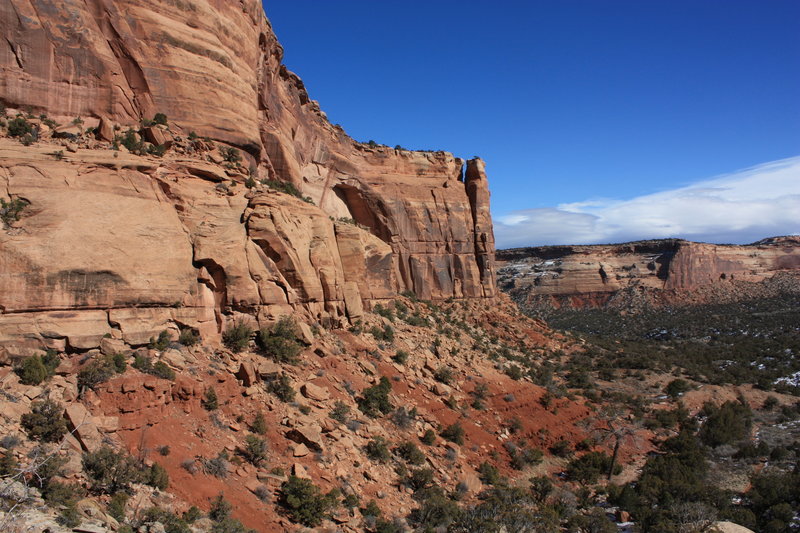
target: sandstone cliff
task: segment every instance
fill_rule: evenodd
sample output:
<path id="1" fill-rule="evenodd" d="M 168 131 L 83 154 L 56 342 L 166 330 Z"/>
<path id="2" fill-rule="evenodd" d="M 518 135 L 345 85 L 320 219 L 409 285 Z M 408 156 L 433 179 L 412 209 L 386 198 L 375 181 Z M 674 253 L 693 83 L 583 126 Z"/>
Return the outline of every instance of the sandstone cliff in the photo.
<path id="1" fill-rule="evenodd" d="M 282 50 L 258 1 L 97 0 L 67 3 L 42 0 L 0 0 L 0 100 L 12 118 L 18 111 L 30 118 L 43 140 L 63 138 L 71 142 L 67 156 L 52 157 L 61 147 L 41 142 L 28 147 L 0 138 L 0 197 L 25 201 L 22 217 L 0 233 L 0 344 L 23 338 L 58 348 L 88 349 L 108 334 L 138 345 L 165 327 L 190 327 L 210 336 L 220 332 L 233 320 L 268 321 L 291 311 L 304 312 L 309 319 L 335 324 L 361 316 L 363 306 L 408 290 L 425 299 L 494 297 L 494 247 L 486 176 L 481 160 L 465 162 L 445 152 L 415 152 L 357 143 L 329 121 L 307 94 L 301 80 L 282 65 Z M 168 150 L 163 158 L 111 150 L 113 141 L 158 112 L 170 117 L 168 126 L 143 128 L 143 139 Z M 306 201 L 275 191 L 275 182 L 292 184 Z M 241 151 L 242 163 L 225 161 L 231 147 Z M 243 185 L 251 176 L 265 183 L 248 190 Z"/>
<path id="2" fill-rule="evenodd" d="M 639 297 L 649 303 L 700 303 L 704 297 L 728 299 L 753 295 L 762 282 L 772 280 L 778 275 L 800 276 L 800 237 L 778 237 L 740 246 L 699 243 L 675 239 L 637 242 L 614 245 L 568 246 L 553 246 L 513 249 L 498 252 L 500 286 L 518 302 L 528 306 L 540 304 L 579 307 L 594 307 L 617 303 L 621 305 L 631 297 Z"/>

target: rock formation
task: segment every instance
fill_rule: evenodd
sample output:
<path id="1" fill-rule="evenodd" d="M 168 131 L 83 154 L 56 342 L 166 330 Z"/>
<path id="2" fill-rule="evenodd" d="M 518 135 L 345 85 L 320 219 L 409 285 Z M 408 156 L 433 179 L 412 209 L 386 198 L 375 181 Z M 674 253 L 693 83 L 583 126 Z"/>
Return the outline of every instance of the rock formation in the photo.
<path id="1" fill-rule="evenodd" d="M 687 303 L 700 301 L 704 293 L 714 290 L 717 297 L 726 292 L 738 292 L 745 297 L 754 286 L 780 275 L 800 275 L 800 237 L 778 237 L 747 245 L 718 245 L 673 239 L 635 242 L 616 245 L 568 246 L 551 246 L 505 250 L 498 252 L 500 286 L 518 302 L 528 305 L 540 303 L 578 307 L 605 306 L 624 293 L 642 295 L 652 303 Z"/>
<path id="2" fill-rule="evenodd" d="M 25 339 L 29 344 L 83 350 L 96 347 L 105 335 L 141 345 L 164 328 L 189 327 L 211 336 L 223 331 L 232 320 L 270 321 L 291 311 L 303 312 L 309 319 L 335 324 L 360 317 L 363 307 L 407 290 L 425 299 L 494 297 L 494 247 L 486 176 L 480 159 L 466 163 L 446 152 L 417 152 L 352 141 L 340 127 L 332 125 L 308 95 L 300 79 L 281 64 L 283 52 L 258 1 L 96 0 L 76 3 L 0 0 L 0 102 L 13 114 L 23 112 L 45 137 L 62 138 L 70 153 L 41 143 L 26 147 L 0 137 L 0 198 L 25 200 L 22 218 L 0 231 L 0 345 Z M 112 150 L 131 126 L 151 145 L 168 150 L 162 158 Z M 169 126 L 139 125 L 159 112 L 169 117 Z M 301 198 L 275 191 L 290 183 Z M 256 187 L 243 187 L 250 177 L 256 178 Z"/>

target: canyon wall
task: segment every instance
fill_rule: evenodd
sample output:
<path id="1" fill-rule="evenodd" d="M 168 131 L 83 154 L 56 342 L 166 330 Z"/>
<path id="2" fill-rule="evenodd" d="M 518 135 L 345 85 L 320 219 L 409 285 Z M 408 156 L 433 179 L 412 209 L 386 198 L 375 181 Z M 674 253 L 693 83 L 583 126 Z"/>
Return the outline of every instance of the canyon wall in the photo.
<path id="1" fill-rule="evenodd" d="M 673 239 L 635 242 L 615 245 L 551 246 L 503 250 L 498 252 L 498 284 L 519 303 L 530 306 L 536 304 L 576 307 L 602 307 L 623 295 L 629 297 L 638 295 L 652 303 L 699 303 L 705 294 L 712 300 L 726 292 L 731 297 L 748 297 L 761 284 L 780 275 L 800 276 L 800 237 L 777 237 L 746 245 L 718 245 Z"/>
<path id="2" fill-rule="evenodd" d="M 22 112 L 40 132 L 40 141 L 26 147 L 0 131 L 0 198 L 26 202 L 20 218 L 0 230 L 0 343 L 25 342 L 88 350 L 109 335 L 139 345 L 164 328 L 190 327 L 215 336 L 235 321 L 266 323 L 285 313 L 300 312 L 310 320 L 334 325 L 359 318 L 363 307 L 408 290 L 425 299 L 494 297 L 494 247 L 487 180 L 482 160 L 463 161 L 446 152 L 418 152 L 353 141 L 339 126 L 331 125 L 300 79 L 282 64 L 283 51 L 258 0 L 0 0 L 0 99 L 10 118 Z M 168 150 L 163 156 L 139 155 L 118 147 L 119 136 L 157 113 L 166 114 L 169 126 L 143 128 L 145 139 Z M 292 184 L 301 198 L 282 193 L 280 183 Z M 240 151 L 241 163 L 229 161 L 230 148 Z"/>

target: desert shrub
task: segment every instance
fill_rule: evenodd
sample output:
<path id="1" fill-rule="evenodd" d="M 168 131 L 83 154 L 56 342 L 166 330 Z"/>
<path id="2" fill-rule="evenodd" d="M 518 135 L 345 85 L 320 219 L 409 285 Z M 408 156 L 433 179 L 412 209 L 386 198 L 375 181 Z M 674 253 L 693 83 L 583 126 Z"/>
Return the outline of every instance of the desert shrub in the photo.
<path id="1" fill-rule="evenodd" d="M 391 421 L 397 426 L 404 429 L 409 427 L 416 418 L 418 413 L 416 407 L 409 409 L 401 406 L 393 411 L 390 416 Z"/>
<path id="2" fill-rule="evenodd" d="M 267 382 L 267 386 L 266 387 L 269 392 L 273 394 L 280 400 L 285 403 L 293 402 L 296 392 L 292 387 L 290 378 L 286 374 L 282 373 L 279 376 Z"/>
<path id="3" fill-rule="evenodd" d="M 21 424 L 27 433 L 30 439 L 46 442 L 56 442 L 62 439 L 67 432 L 66 422 L 63 416 L 64 410 L 62 406 L 56 402 L 49 399 L 33 403 L 30 412 L 22 415 L 21 420 Z"/>
<path id="4" fill-rule="evenodd" d="M 389 342 L 390 343 L 394 341 L 394 330 L 390 324 L 386 324 L 382 327 L 374 326 L 370 328 L 369 332 L 376 340 L 381 341 Z"/>
<path id="5" fill-rule="evenodd" d="M 420 465 L 424 463 L 426 458 L 425 454 L 412 442 L 408 441 L 404 441 L 394 449 L 395 453 L 408 463 L 414 465 Z"/>
<path id="6" fill-rule="evenodd" d="M 224 160 L 228 162 L 233 164 L 237 164 L 241 162 L 242 158 L 241 154 L 239 150 L 233 147 L 223 147 L 219 149 Z"/>
<path id="7" fill-rule="evenodd" d="M 391 412 L 393 407 L 388 395 L 391 390 L 391 383 L 388 378 L 382 376 L 377 384 L 364 389 L 361 396 L 356 399 L 357 404 L 360 410 L 365 414 L 373 418 Z"/>
<path id="8" fill-rule="evenodd" d="M 673 380 L 668 383 L 664 389 L 665 393 L 674 399 L 677 398 L 684 393 L 690 390 L 690 384 L 685 380 L 679 378 Z"/>
<path id="9" fill-rule="evenodd" d="M 759 531 L 779 533 L 796 531 L 796 526 L 795 510 L 800 508 L 800 473 L 796 468 L 794 472 L 780 472 L 762 473 L 751 478 L 751 488 L 746 494 L 750 510 L 755 518 L 756 524 L 747 525 Z"/>
<path id="10" fill-rule="evenodd" d="M 459 445 L 463 445 L 464 441 L 464 437 L 465 433 L 463 427 L 457 422 L 447 427 L 440 432 L 440 436 L 445 439 L 449 441 Z"/>
<path id="11" fill-rule="evenodd" d="M 524 375 L 522 370 L 520 366 L 513 364 L 515 365 L 509 365 L 503 370 L 511 379 L 516 380 L 520 380 Z"/>
<path id="12" fill-rule="evenodd" d="M 124 452 L 116 452 L 109 447 L 104 445 L 94 452 L 84 454 L 82 461 L 83 467 L 92 484 L 92 490 L 99 493 L 112 494 L 122 491 L 127 491 L 132 483 L 142 481 L 144 477 L 138 467 L 135 460 Z"/>
<path id="13" fill-rule="evenodd" d="M 382 463 L 386 463 L 392 458 L 388 448 L 386 440 L 382 437 L 378 436 L 370 440 L 365 447 L 365 451 L 368 457 L 373 460 Z"/>
<path id="14" fill-rule="evenodd" d="M 502 478 L 497 468 L 489 462 L 485 461 L 479 465 L 478 470 L 479 478 L 484 484 L 491 485 L 501 484 Z"/>
<path id="15" fill-rule="evenodd" d="M 48 350 L 43 356 L 36 355 L 25 358 L 19 366 L 14 370 L 20 378 L 20 382 L 27 385 L 37 385 L 53 376 L 60 362 L 58 355 L 55 351 Z"/>
<path id="16" fill-rule="evenodd" d="M 375 500 L 370 500 L 365 507 L 360 509 L 361 516 L 370 517 L 374 517 L 376 518 L 381 516 L 382 512 Z"/>
<path id="17" fill-rule="evenodd" d="M 550 453 L 558 457 L 567 457 L 572 454 L 572 448 L 571 444 L 567 441 L 562 439 L 553 444 L 549 449 Z"/>
<path id="18" fill-rule="evenodd" d="M 240 352 L 245 349 L 248 345 L 253 332 L 252 328 L 243 323 L 236 323 L 223 333 L 223 343 L 227 348 L 236 353 Z"/>
<path id="19" fill-rule="evenodd" d="M 144 147 L 144 143 L 134 129 L 129 128 L 122 136 L 115 136 L 115 142 L 122 145 L 130 152 L 136 154 L 142 154 Z"/>
<path id="20" fill-rule="evenodd" d="M 525 446 L 517 446 L 510 452 L 511 458 L 511 466 L 519 471 L 529 465 L 535 465 L 541 463 L 543 459 L 543 454 L 542 450 L 529 448 Z"/>
<path id="21" fill-rule="evenodd" d="M 267 430 L 267 426 L 266 419 L 263 413 L 259 411 L 256 415 L 251 426 L 251 430 L 258 435 L 262 435 L 266 434 Z"/>
<path id="22" fill-rule="evenodd" d="M 120 354 L 114 354 L 97 357 L 85 365 L 79 372 L 77 377 L 79 390 L 86 388 L 94 389 L 98 385 L 108 380 L 117 373 L 124 372 L 127 366 L 124 355 Z"/>
<path id="23" fill-rule="evenodd" d="M 461 511 L 456 502 L 447 497 L 442 490 L 436 487 L 432 490 L 427 490 L 423 492 L 419 507 L 413 510 L 410 516 L 411 520 L 425 530 L 432 530 L 435 528 L 446 528 L 459 518 Z"/>
<path id="24" fill-rule="evenodd" d="M 23 137 L 24 135 L 33 133 L 33 125 L 27 121 L 24 117 L 20 116 L 12 119 L 7 122 L 7 129 L 9 137 Z"/>
<path id="25" fill-rule="evenodd" d="M 277 323 L 270 328 L 264 328 L 259 331 L 257 339 L 259 345 L 266 355 L 281 363 L 297 364 L 302 347 L 298 341 L 297 325 L 292 317 L 284 316 Z"/>
<path id="26" fill-rule="evenodd" d="M 178 340 L 179 343 L 185 346 L 194 346 L 200 342 L 200 338 L 196 331 L 190 328 L 185 328 L 181 330 Z"/>
<path id="27" fill-rule="evenodd" d="M 208 387 L 205 392 L 202 401 L 201 400 L 202 405 L 206 410 L 211 411 L 218 409 L 219 405 L 218 401 L 218 397 L 214 388 L 212 387 Z"/>
<path id="28" fill-rule="evenodd" d="M 448 367 L 444 366 L 440 366 L 435 370 L 433 378 L 438 381 L 445 384 L 451 384 L 453 380 L 453 371 Z"/>
<path id="29" fill-rule="evenodd" d="M 308 527 L 318 526 L 330 513 L 337 505 L 338 491 L 333 490 L 325 494 L 311 480 L 290 476 L 288 480 L 281 485 L 278 502 L 286 511 L 290 519 L 294 522 L 300 523 Z"/>
<path id="30" fill-rule="evenodd" d="M 410 471 L 404 482 L 407 485 L 416 492 L 429 488 L 433 482 L 434 476 L 433 470 L 429 468 L 418 468 Z"/>
<path id="31" fill-rule="evenodd" d="M 176 374 L 165 362 L 161 361 L 157 361 L 152 367 L 152 368 L 148 373 L 160 378 L 169 380 L 174 381 Z"/>
<path id="32" fill-rule="evenodd" d="M 342 401 L 337 400 L 334 406 L 329 415 L 330 418 L 337 421 L 341 423 L 346 423 L 350 412 L 350 407 Z"/>
<path id="33" fill-rule="evenodd" d="M 188 523 L 183 518 L 179 517 L 173 513 L 159 507 L 152 507 L 145 510 L 140 517 L 138 521 L 144 524 L 161 523 L 165 533 L 191 533 Z"/>
<path id="34" fill-rule="evenodd" d="M 380 304 L 376 304 L 373 309 L 373 312 L 393 322 L 395 318 L 394 312 L 391 307 L 384 307 Z M 355 221 L 352 222 L 355 223 Z"/>
<path id="35" fill-rule="evenodd" d="M 247 461 L 257 467 L 265 461 L 267 457 L 267 445 L 265 440 L 254 435 L 247 435 L 242 450 L 242 454 Z"/>
<path id="36" fill-rule="evenodd" d="M 227 452 L 223 451 L 218 454 L 214 459 L 203 459 L 201 460 L 204 473 L 214 476 L 221 479 L 225 479 L 228 474 L 228 467 L 229 465 Z"/>
<path id="37" fill-rule="evenodd" d="M 567 475 L 569 479 L 585 484 L 592 484 L 596 482 L 600 476 L 606 475 L 609 471 L 611 467 L 611 457 L 604 453 L 596 451 L 592 451 L 572 460 L 571 460 L 566 469 Z M 619 474 L 622 470 L 619 464 L 615 464 L 613 474 Z"/>
<path id="38" fill-rule="evenodd" d="M 165 468 L 155 462 L 145 473 L 144 482 L 148 485 L 160 490 L 165 490 L 169 485 L 169 476 Z"/>
<path id="39" fill-rule="evenodd" d="M 153 120 L 152 120 L 154 124 L 163 125 L 168 125 L 168 121 L 167 116 L 163 113 L 156 113 L 153 118 Z"/>
<path id="40" fill-rule="evenodd" d="M 770 411 L 774 409 L 778 406 L 779 402 L 777 398 L 774 396 L 768 396 L 765 400 L 762 407 L 764 410 L 768 410 Z"/>
<path id="41" fill-rule="evenodd" d="M 169 330 L 162 330 L 159 334 L 157 338 L 151 337 L 149 343 L 150 348 L 158 351 L 162 351 L 169 347 L 172 340 Z"/>
<path id="42" fill-rule="evenodd" d="M 392 360 L 398 364 L 403 365 L 407 362 L 409 356 L 407 352 L 403 350 L 398 350 L 392 358 Z"/>
<path id="43" fill-rule="evenodd" d="M 738 401 L 727 401 L 718 408 L 709 403 L 704 405 L 703 412 L 708 418 L 699 431 L 698 435 L 703 443 L 709 446 L 714 447 L 735 442 L 744 438 L 748 435 L 752 421 L 752 413 L 749 407 Z"/>
<path id="44" fill-rule="evenodd" d="M 10 450 L 0 455 L 0 477 L 4 477 L 16 474 L 18 471 L 19 466 L 18 462 L 12 452 Z"/>
<path id="45" fill-rule="evenodd" d="M 436 432 L 431 429 L 427 429 L 423 435 L 420 439 L 423 444 L 430 446 L 434 444 L 436 440 Z"/>
<path id="46" fill-rule="evenodd" d="M 193 505 L 188 510 L 183 513 L 182 519 L 188 523 L 192 523 L 201 518 L 203 515 L 202 511 L 197 507 Z"/>
<path id="47" fill-rule="evenodd" d="M 0 198 L 0 220 L 2 220 L 3 224 L 7 226 L 13 222 L 18 221 L 23 210 L 29 204 L 25 200 L 17 198 L 15 199 L 11 199 L 7 202 L 4 198 Z"/>

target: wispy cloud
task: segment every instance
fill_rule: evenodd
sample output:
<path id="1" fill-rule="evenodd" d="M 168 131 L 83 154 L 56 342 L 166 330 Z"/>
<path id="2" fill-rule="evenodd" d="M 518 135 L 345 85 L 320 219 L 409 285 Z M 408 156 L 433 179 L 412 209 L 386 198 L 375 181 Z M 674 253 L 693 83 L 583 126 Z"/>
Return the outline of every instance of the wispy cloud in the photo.
<path id="1" fill-rule="evenodd" d="M 684 187 L 625 200 L 611 199 L 594 199 L 547 208 L 526 209 L 495 217 L 495 232 L 498 248 L 554 244 L 580 244 L 620 242 L 643 239 L 677 237 L 705 242 L 746 243 L 766 237 L 800 232 L 800 156 L 765 164 Z"/>

